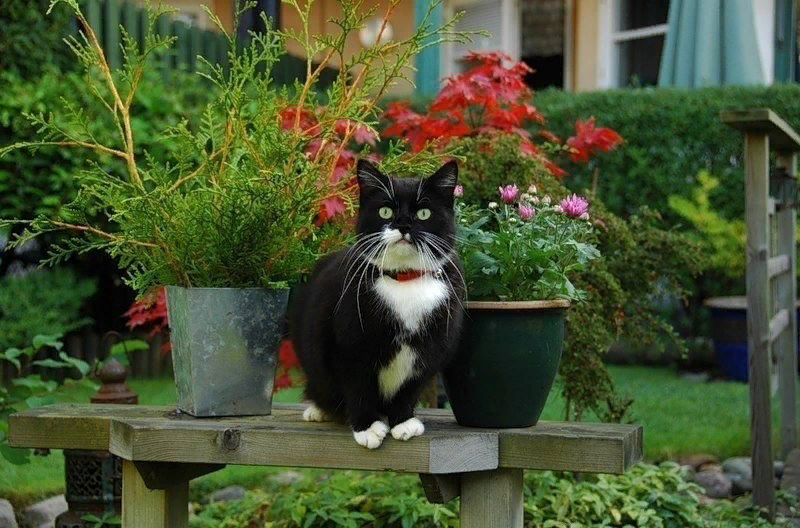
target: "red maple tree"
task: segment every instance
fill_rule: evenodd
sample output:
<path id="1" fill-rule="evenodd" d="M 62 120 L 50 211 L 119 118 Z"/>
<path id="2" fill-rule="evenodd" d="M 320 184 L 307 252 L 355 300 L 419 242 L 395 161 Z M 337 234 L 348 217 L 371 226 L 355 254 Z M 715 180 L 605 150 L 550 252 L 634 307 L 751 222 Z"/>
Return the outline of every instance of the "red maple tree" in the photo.
<path id="1" fill-rule="evenodd" d="M 150 292 L 134 302 L 128 310 L 123 315 L 127 319 L 126 326 L 131 330 L 142 327 L 149 327 L 150 330 L 146 337 L 151 338 L 168 329 L 168 321 L 166 301 L 166 292 L 164 286 Z M 162 353 L 166 354 L 171 350 L 171 344 L 168 340 L 162 347 Z"/>
<path id="2" fill-rule="evenodd" d="M 386 137 L 400 137 L 407 141 L 411 150 L 417 153 L 430 142 L 443 146 L 454 138 L 498 134 L 515 134 L 521 137 L 520 149 L 524 154 L 539 158 L 556 178 L 561 178 L 566 172 L 543 153 L 526 127 L 532 123 L 543 126 L 546 118 L 531 104 L 533 92 L 524 81 L 524 76 L 532 71 L 524 62 L 515 62 L 504 52 L 471 52 L 465 59 L 476 65 L 464 73 L 447 78 L 426 113 L 420 114 L 411 109 L 408 102 L 395 102 L 390 104 L 383 117 L 389 122 L 383 133 Z M 585 122 L 579 121 L 576 125 L 576 135 L 566 141 L 573 161 L 587 161 L 596 150 L 611 150 L 621 143 L 622 139 L 614 130 L 595 126 L 593 117 Z M 559 144 L 561 139 L 545 129 L 539 129 L 537 136 L 548 142 Z"/>

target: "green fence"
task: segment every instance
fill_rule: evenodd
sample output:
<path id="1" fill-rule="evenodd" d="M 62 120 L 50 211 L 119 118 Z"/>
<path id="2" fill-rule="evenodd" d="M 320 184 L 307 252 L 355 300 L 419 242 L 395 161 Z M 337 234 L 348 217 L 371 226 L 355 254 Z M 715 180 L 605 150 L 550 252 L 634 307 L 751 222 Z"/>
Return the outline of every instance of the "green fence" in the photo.
<path id="1" fill-rule="evenodd" d="M 121 28 L 138 41 L 143 42 L 148 26 L 148 18 L 146 9 L 130 3 L 117 0 L 83 0 L 82 10 L 102 45 L 110 66 L 114 68 L 120 67 L 123 61 Z M 165 70 L 176 69 L 195 71 L 198 65 L 197 56 L 202 56 L 211 63 L 225 65 L 227 61 L 228 45 L 227 39 L 217 31 L 198 28 L 163 15 L 158 20 L 155 30 L 159 35 L 174 36 L 176 40 L 173 49 L 164 62 Z M 305 80 L 306 68 L 304 59 L 285 54 L 273 68 L 272 76 L 276 84 L 282 85 Z M 337 69 L 327 68 L 320 75 L 319 86 L 324 89 L 335 80 L 338 74 Z"/>

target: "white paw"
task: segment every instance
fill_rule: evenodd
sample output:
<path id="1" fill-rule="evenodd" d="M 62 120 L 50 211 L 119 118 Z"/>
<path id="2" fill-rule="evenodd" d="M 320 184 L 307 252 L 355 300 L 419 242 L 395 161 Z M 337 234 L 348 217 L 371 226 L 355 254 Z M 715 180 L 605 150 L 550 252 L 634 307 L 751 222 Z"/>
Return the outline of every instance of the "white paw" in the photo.
<path id="1" fill-rule="evenodd" d="M 413 417 L 393 427 L 390 431 L 394 439 L 406 441 L 413 437 L 422 435 L 425 429 L 424 425 L 420 420 L 415 417 Z"/>
<path id="2" fill-rule="evenodd" d="M 303 420 L 310 422 L 323 422 L 328 420 L 324 412 L 315 405 L 312 404 L 304 410 L 303 415 Z"/>
<path id="3" fill-rule="evenodd" d="M 389 430 L 389 426 L 380 421 L 375 421 L 368 429 L 361 431 L 353 431 L 353 436 L 358 444 L 369 449 L 375 449 L 379 447 Z"/>

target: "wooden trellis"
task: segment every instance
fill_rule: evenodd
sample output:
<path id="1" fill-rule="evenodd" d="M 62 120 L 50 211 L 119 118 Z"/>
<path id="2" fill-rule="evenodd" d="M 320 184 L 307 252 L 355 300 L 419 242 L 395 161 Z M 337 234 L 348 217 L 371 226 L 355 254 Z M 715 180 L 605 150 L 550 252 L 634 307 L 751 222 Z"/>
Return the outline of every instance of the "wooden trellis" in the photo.
<path id="1" fill-rule="evenodd" d="M 779 394 L 781 457 L 785 457 L 797 444 L 796 409 L 797 352 L 796 279 L 796 248 L 795 244 L 797 193 L 796 167 L 797 153 L 800 149 L 800 136 L 784 121 L 769 109 L 751 109 L 738 111 L 723 111 L 720 116 L 723 122 L 742 131 L 744 137 L 745 191 L 747 238 L 747 267 L 746 278 L 747 300 L 748 351 L 753 469 L 753 504 L 767 509 L 770 519 L 775 517 L 774 477 L 771 426 L 771 394 L 776 387 Z M 776 152 L 776 168 L 770 172 L 770 152 Z"/>

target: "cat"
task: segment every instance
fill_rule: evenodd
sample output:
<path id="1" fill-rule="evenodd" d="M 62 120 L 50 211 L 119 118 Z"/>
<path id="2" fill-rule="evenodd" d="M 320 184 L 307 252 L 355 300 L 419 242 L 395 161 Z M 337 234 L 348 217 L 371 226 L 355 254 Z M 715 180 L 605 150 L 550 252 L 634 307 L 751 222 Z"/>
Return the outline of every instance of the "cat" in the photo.
<path id="1" fill-rule="evenodd" d="M 304 395 L 312 404 L 302 413 L 306 422 L 331 420 L 349 423 L 358 444 L 372 450 L 379 447 L 388 433 L 398 440 L 406 440 L 424 433 L 424 424 L 413 415 L 422 388 L 447 364 L 454 352 L 463 325 L 465 288 L 462 269 L 455 247 L 454 191 L 459 171 L 455 161 L 448 162 L 427 179 L 397 179 L 388 177 L 367 160 L 360 160 L 357 165 L 359 208 L 356 225 L 357 239 L 353 246 L 320 259 L 294 305 L 290 319 L 290 334 L 307 381 Z"/>

